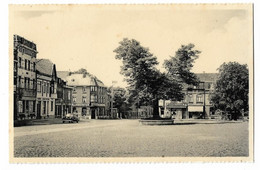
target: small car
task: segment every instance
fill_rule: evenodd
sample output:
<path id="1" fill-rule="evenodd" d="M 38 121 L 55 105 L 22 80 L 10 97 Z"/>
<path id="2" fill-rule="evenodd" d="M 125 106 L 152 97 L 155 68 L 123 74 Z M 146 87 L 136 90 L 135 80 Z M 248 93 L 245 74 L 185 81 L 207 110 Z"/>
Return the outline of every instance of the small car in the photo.
<path id="1" fill-rule="evenodd" d="M 78 123 L 79 121 L 78 115 L 72 114 L 67 114 L 66 116 L 62 118 L 62 121 L 63 123 L 67 122 L 71 123 L 75 122 Z"/>

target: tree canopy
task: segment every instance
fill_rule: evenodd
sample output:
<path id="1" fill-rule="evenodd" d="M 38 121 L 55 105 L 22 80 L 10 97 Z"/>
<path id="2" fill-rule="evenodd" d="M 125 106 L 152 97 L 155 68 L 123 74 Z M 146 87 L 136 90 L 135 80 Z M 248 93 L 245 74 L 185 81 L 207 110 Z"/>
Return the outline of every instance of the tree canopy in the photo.
<path id="1" fill-rule="evenodd" d="M 76 74 L 82 74 L 83 76 L 84 79 L 87 75 L 91 77 L 96 79 L 98 81 L 103 82 L 95 76 L 90 73 L 84 68 L 80 68 L 79 70 L 73 72 L 69 72 L 69 75 Z"/>
<path id="2" fill-rule="evenodd" d="M 223 63 L 218 69 L 219 73 L 218 81 L 217 79 L 215 91 L 211 99 L 215 107 L 223 110 L 224 109 L 230 111 L 236 115 L 232 116 L 236 118 L 239 115 L 241 110 L 244 109 L 244 111 L 248 111 L 248 104 L 249 82 L 249 74 L 248 69 L 246 64 L 240 64 L 237 62 L 231 62 L 227 63 Z"/>
<path id="3" fill-rule="evenodd" d="M 188 84 L 197 85 L 199 81 L 197 77 L 191 70 L 195 61 L 199 56 L 197 55 L 201 53 L 202 52 L 192 49 L 196 46 L 193 44 L 189 44 L 187 45 L 183 45 L 175 52 L 175 56 L 170 56 L 170 59 L 166 60 L 165 59 L 164 66 L 168 72 L 168 73 L 171 77 L 177 81 L 182 82 Z"/>
<path id="4" fill-rule="evenodd" d="M 152 104 L 154 107 L 154 116 L 159 114 L 158 111 L 158 99 L 183 100 L 182 85 L 177 80 L 165 73 L 161 73 L 156 67 L 158 64 L 157 58 L 150 52 L 148 48 L 141 46 L 140 42 L 133 39 L 130 40 L 124 37 L 123 41 L 119 42 L 119 47 L 114 50 L 116 54 L 115 58 L 121 60 L 123 64 L 121 68 L 121 74 L 125 76 L 125 79 L 128 84 L 128 89 L 130 93 L 131 97 L 129 98 L 134 98 L 140 102 L 137 103 L 146 104 Z M 190 50 L 195 46 L 190 45 L 187 47 L 182 45 L 182 49 L 189 51 L 187 55 L 182 55 L 183 51 L 176 52 L 176 56 L 180 59 L 172 61 L 173 66 L 180 64 L 174 62 L 181 60 L 185 57 L 191 58 L 186 60 L 188 60 L 192 63 L 194 57 L 197 57 L 198 51 L 194 51 Z M 188 81 L 188 77 L 193 74 L 189 73 L 192 64 L 187 65 L 188 68 L 185 67 L 185 62 L 180 69 L 186 69 L 185 71 L 179 70 L 178 75 L 181 75 L 180 77 Z M 167 68 L 170 68 L 170 65 L 167 65 Z M 184 73 L 187 75 L 182 75 Z"/>
<path id="5" fill-rule="evenodd" d="M 128 98 L 127 91 L 125 88 L 117 87 L 110 87 L 108 89 L 108 94 L 109 92 L 112 96 L 113 95 L 113 104 L 114 104 L 113 107 L 118 109 L 119 114 L 122 116 L 123 116 L 125 112 L 129 111 L 131 106 L 131 103 L 128 102 Z M 113 94 L 112 93 L 112 88 L 113 88 Z"/>

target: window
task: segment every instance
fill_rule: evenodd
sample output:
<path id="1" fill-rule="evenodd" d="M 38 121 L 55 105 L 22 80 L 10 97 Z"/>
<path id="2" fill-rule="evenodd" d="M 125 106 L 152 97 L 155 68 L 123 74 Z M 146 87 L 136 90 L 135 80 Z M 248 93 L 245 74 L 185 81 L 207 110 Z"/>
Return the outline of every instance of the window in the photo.
<path id="1" fill-rule="evenodd" d="M 25 76 L 24 81 L 24 87 L 26 90 L 27 86 L 27 78 Z"/>
<path id="2" fill-rule="evenodd" d="M 47 92 L 46 91 L 46 82 L 43 82 L 43 93 Z"/>
<path id="3" fill-rule="evenodd" d="M 21 76 L 19 76 L 18 79 L 18 87 L 21 87 Z"/>
<path id="4" fill-rule="evenodd" d="M 95 95 L 91 95 L 91 102 L 97 102 L 97 96 Z"/>
<path id="5" fill-rule="evenodd" d="M 97 91 L 97 87 L 93 86 L 91 86 L 91 91 Z"/>
<path id="6" fill-rule="evenodd" d="M 28 87 L 26 88 L 30 89 L 30 78 L 27 79 Z"/>
<path id="7" fill-rule="evenodd" d="M 14 85 L 18 84 L 17 83 L 17 77 L 15 75 L 14 80 Z"/>
<path id="8" fill-rule="evenodd" d="M 27 70 L 27 59 L 25 59 L 25 70 Z"/>
<path id="9" fill-rule="evenodd" d="M 37 88 L 36 87 L 35 84 L 36 86 L 35 81 L 35 79 L 31 80 L 33 81 L 33 89 Z"/>
<path id="10" fill-rule="evenodd" d="M 19 57 L 19 61 L 17 62 L 19 62 L 18 67 L 21 68 L 23 66 L 21 65 L 22 63 L 21 57 Z"/>
<path id="11" fill-rule="evenodd" d="M 161 107 L 161 115 L 164 115 L 164 109 L 165 108 Z"/>
<path id="12" fill-rule="evenodd" d="M 55 82 L 54 87 L 54 94 L 56 94 L 57 84 Z"/>
<path id="13" fill-rule="evenodd" d="M 82 98 L 82 102 L 85 103 L 86 103 L 86 96 L 83 96 Z"/>
<path id="14" fill-rule="evenodd" d="M 40 91 L 42 91 L 42 95 L 43 97 L 44 89 L 44 82 L 40 83 L 43 84 L 41 86 L 42 90 Z"/>
<path id="15" fill-rule="evenodd" d="M 203 103 L 203 96 L 200 94 L 199 93 L 196 97 L 196 102 L 199 103 Z"/>
<path id="16" fill-rule="evenodd" d="M 36 69 L 36 65 L 34 61 L 33 63 L 33 70 L 35 73 Z"/>
<path id="17" fill-rule="evenodd" d="M 86 92 L 86 87 L 82 87 L 83 92 Z"/>
<path id="18" fill-rule="evenodd" d="M 73 92 L 76 93 L 76 87 L 73 87 Z"/>
<path id="19" fill-rule="evenodd" d="M 41 81 L 38 81 L 37 84 L 37 92 L 41 92 Z"/>
<path id="20" fill-rule="evenodd" d="M 49 113 L 49 101 L 47 101 L 47 116 Z"/>
<path id="21" fill-rule="evenodd" d="M 28 70 L 32 71 L 31 70 L 31 66 L 30 68 L 31 64 L 29 60 L 28 61 Z"/>
<path id="22" fill-rule="evenodd" d="M 70 100 L 70 95 L 71 95 L 70 91 L 68 91 L 68 100 Z"/>
<path id="23" fill-rule="evenodd" d="M 17 72 L 17 62 L 14 62 L 14 72 Z"/>
<path id="24" fill-rule="evenodd" d="M 76 97 L 74 95 L 73 97 L 73 103 L 77 102 L 76 101 Z"/>
<path id="25" fill-rule="evenodd" d="M 33 101 L 33 112 L 35 112 L 36 102 L 37 101 Z"/>
<path id="26" fill-rule="evenodd" d="M 53 101 L 51 101 L 51 111 L 53 111 Z"/>
<path id="27" fill-rule="evenodd" d="M 47 88 L 46 86 L 47 90 L 46 88 L 46 93 L 50 93 L 49 92 L 50 87 L 49 89 L 49 83 L 47 83 Z"/>
<path id="28" fill-rule="evenodd" d="M 29 111 L 29 101 L 27 100 L 25 101 L 26 107 L 25 106 L 26 111 L 24 112 L 28 113 Z"/>
<path id="29" fill-rule="evenodd" d="M 210 83 L 209 85 L 209 89 L 213 90 L 212 89 L 214 88 L 213 83 Z"/>
<path id="30" fill-rule="evenodd" d="M 50 93 L 53 94 L 54 92 L 54 84 L 52 82 L 51 84 L 50 87 L 51 85 L 50 89 Z"/>
<path id="31" fill-rule="evenodd" d="M 43 101 L 43 114 L 46 114 L 46 101 Z"/>
<path id="32" fill-rule="evenodd" d="M 193 96 L 194 95 L 190 94 L 188 96 L 188 101 L 189 103 L 193 103 Z"/>

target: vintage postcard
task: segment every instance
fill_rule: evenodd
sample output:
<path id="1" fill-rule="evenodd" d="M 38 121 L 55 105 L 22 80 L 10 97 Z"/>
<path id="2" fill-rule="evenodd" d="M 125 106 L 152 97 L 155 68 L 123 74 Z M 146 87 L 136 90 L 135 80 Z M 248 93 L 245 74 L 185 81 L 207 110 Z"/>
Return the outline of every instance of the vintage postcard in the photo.
<path id="1" fill-rule="evenodd" d="M 253 4 L 216 4 L 106 5 L 67 5 L 9 5 L 9 92 L 10 96 L 9 115 L 10 128 L 9 133 L 10 163 L 79 163 L 102 162 L 252 162 L 254 153 L 253 132 L 254 111 L 253 106 L 253 60 Z"/>

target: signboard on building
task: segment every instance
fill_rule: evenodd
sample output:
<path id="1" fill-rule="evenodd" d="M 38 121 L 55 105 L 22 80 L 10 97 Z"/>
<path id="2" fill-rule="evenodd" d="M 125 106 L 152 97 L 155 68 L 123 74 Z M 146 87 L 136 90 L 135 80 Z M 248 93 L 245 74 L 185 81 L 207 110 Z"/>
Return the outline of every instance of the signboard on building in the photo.
<path id="1" fill-rule="evenodd" d="M 203 106 L 188 106 L 188 111 L 191 112 L 203 112 Z"/>

